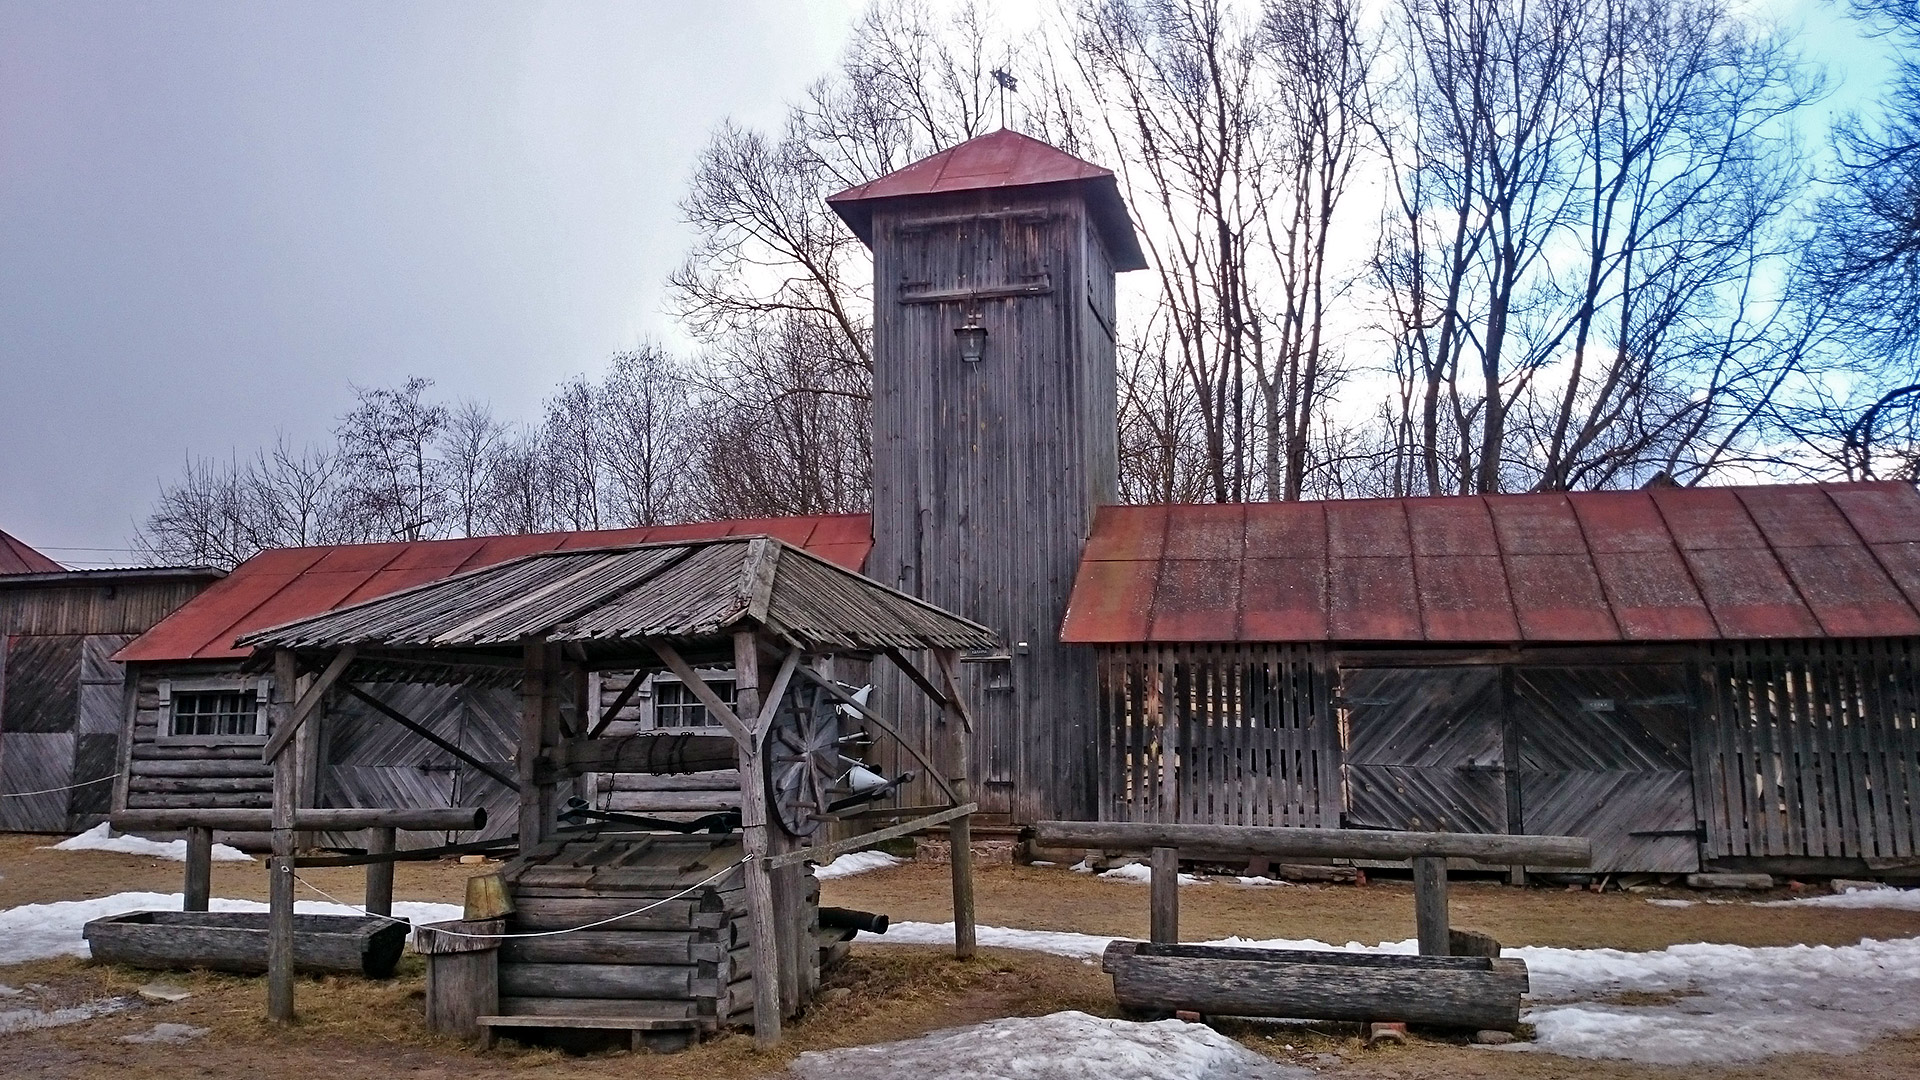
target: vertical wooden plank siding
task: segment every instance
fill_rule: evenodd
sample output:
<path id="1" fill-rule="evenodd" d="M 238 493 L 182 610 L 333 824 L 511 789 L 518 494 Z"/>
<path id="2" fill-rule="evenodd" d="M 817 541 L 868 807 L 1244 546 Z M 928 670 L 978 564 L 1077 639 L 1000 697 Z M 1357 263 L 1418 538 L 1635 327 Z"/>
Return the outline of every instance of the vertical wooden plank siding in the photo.
<path id="1" fill-rule="evenodd" d="M 1103 820 L 1337 827 L 1340 822 L 1340 743 L 1327 688 L 1324 651 L 1304 645 L 1127 645 L 1103 649 L 1099 665 L 1097 745 L 1102 746 L 1099 812 Z"/>
<path id="2" fill-rule="evenodd" d="M 1704 857 L 1898 859 L 1914 857 L 1920 828 L 1920 743 L 1915 740 L 1916 712 L 1913 641 L 1891 640 L 1728 643 L 1712 646 L 1702 672 L 1709 705 L 1698 720 L 1695 760 Z"/>

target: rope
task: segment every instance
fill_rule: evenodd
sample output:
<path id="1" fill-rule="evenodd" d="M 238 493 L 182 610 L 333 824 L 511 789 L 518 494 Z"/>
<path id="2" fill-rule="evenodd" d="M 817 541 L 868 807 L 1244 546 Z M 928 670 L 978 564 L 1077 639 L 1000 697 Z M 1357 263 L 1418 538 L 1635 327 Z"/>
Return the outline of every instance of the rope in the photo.
<path id="1" fill-rule="evenodd" d="M 695 892 L 756 858 L 753 854 L 747 854 L 737 861 L 679 892 L 628 912 L 572 928 L 537 932 L 491 934 L 476 934 L 433 928 L 431 932 L 459 938 L 482 940 L 500 940 L 557 936 L 588 930 L 614 923 L 651 910 Z M 364 916 L 382 919 L 388 922 L 411 926 L 410 921 L 369 912 L 359 907 L 342 901 L 302 878 L 297 874 L 292 874 L 296 882 L 332 902 L 352 909 Z M 291 869 L 283 866 L 283 872 L 291 873 Z"/>
<path id="2" fill-rule="evenodd" d="M 83 787 L 116 779 L 117 773 L 81 782 L 58 787 L 26 792 L 0 792 L 0 798 L 18 798 L 48 794 L 72 790 Z"/>

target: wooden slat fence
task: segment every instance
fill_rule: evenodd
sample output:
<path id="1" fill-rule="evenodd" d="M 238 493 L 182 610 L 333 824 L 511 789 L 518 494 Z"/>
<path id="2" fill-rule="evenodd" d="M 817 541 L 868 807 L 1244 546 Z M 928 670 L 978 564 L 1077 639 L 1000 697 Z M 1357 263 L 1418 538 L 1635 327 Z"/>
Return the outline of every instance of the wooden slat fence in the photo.
<path id="1" fill-rule="evenodd" d="M 1920 689 L 1915 676 L 1916 642 L 1910 639 L 1729 643 L 1713 648 L 1707 680 L 1713 697 L 1695 737 L 1696 793 L 1706 832 L 1706 857 L 1814 857 L 1900 860 L 1915 857 L 1920 837 L 1920 735 L 1916 734 Z"/>
<path id="2" fill-rule="evenodd" d="M 1331 704 L 1325 653 L 1310 646 L 1258 645 L 1145 645 L 1104 649 L 1099 661 L 1098 796 L 1103 820 L 1335 827 L 1340 825 L 1340 740 Z"/>

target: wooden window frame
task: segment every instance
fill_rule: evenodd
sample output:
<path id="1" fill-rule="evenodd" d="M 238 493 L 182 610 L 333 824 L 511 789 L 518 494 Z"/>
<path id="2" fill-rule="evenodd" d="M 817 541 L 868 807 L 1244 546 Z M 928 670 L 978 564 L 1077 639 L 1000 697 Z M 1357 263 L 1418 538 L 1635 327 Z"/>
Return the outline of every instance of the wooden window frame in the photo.
<path id="1" fill-rule="evenodd" d="M 171 745 L 192 746 L 264 745 L 268 740 L 268 707 L 270 699 L 271 677 L 231 676 L 166 679 L 158 680 L 159 710 L 155 741 Z M 175 735 L 174 695 L 205 693 L 247 693 L 250 689 L 255 695 L 255 711 L 254 730 L 249 734 L 217 735 Z"/>

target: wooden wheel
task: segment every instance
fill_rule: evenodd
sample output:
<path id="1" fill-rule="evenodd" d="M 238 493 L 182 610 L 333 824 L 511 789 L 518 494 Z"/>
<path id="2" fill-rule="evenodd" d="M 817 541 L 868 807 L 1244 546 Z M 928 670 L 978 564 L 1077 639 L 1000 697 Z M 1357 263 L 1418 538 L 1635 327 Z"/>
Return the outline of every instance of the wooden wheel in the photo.
<path id="1" fill-rule="evenodd" d="M 796 837 L 810 837 L 821 827 L 840 778 L 851 764 L 841 751 L 841 712 L 837 702 L 816 684 L 796 682 L 790 685 L 774 718 L 763 749 L 772 814 L 786 832 Z"/>

